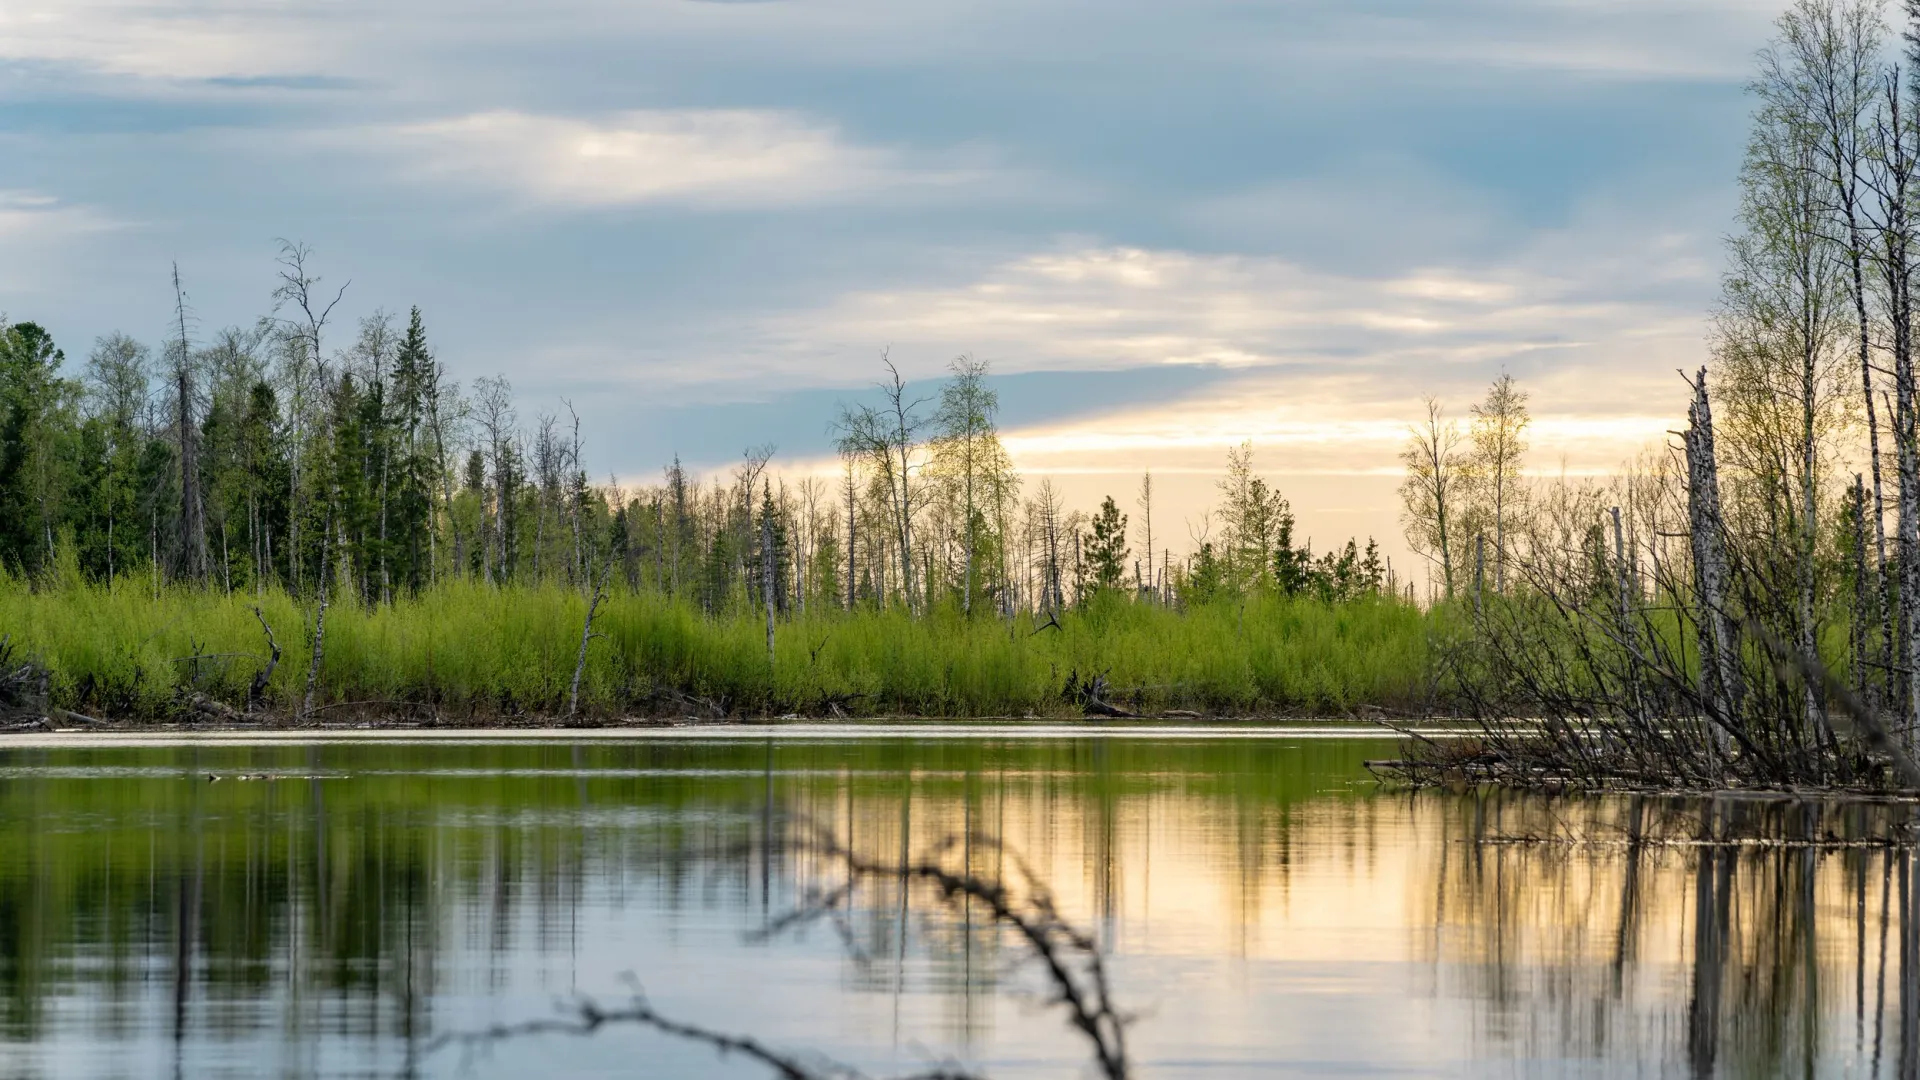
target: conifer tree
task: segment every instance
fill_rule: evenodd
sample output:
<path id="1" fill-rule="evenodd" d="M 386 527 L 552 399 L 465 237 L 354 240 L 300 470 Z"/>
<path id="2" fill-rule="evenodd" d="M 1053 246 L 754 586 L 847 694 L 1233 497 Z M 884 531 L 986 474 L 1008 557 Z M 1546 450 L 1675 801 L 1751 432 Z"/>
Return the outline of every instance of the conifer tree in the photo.
<path id="1" fill-rule="evenodd" d="M 1123 580 L 1130 552 L 1127 543 L 1127 516 L 1119 511 L 1113 497 L 1107 496 L 1093 519 L 1084 549 L 1091 583 L 1094 588 L 1105 590 L 1118 588 Z"/>

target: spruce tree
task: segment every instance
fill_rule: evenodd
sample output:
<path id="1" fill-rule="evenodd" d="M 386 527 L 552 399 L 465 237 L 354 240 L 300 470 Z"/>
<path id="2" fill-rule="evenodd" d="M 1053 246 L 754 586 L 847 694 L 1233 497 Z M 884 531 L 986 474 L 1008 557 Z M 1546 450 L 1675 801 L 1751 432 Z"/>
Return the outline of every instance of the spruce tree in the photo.
<path id="1" fill-rule="evenodd" d="M 79 387 L 57 375 L 65 356 L 44 328 L 29 321 L 8 326 L 0 323 L 0 562 L 13 569 L 33 571 L 50 559 L 66 506 L 69 466 L 74 456 L 67 437 L 73 432 L 69 413 Z"/>
<path id="2" fill-rule="evenodd" d="M 1107 496 L 1092 520 L 1091 529 L 1085 549 L 1087 565 L 1093 587 L 1104 590 L 1118 587 L 1124 577 L 1130 552 L 1127 543 L 1127 516 L 1119 511 L 1113 497 Z"/>

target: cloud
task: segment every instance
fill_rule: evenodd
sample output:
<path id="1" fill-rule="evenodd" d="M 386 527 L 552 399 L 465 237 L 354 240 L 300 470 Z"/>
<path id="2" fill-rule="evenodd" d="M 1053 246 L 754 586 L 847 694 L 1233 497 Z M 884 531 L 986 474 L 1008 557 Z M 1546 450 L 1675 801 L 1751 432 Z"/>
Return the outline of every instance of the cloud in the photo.
<path id="1" fill-rule="evenodd" d="M 406 174 L 418 180 L 492 189 L 552 207 L 600 208 L 662 202 L 715 206 L 772 206 L 824 202 L 873 193 L 961 184 L 980 174 L 963 171 L 914 171 L 894 151 L 851 144 L 831 126 L 793 113 L 763 110 L 631 110 L 596 119 L 500 110 L 383 129 L 366 136 L 376 149 L 399 156 Z"/>
<path id="2" fill-rule="evenodd" d="M 41 296 L 57 293 L 67 284 L 72 264 L 66 257 L 74 246 L 100 234 L 120 229 L 122 224 L 89 206 L 69 204 L 40 192 L 0 189 L 0 249 L 8 254 L 0 263 L 0 288 L 10 293 Z"/>
<path id="3" fill-rule="evenodd" d="M 222 76 L 210 78 L 205 81 L 213 86 L 230 89 L 254 89 L 258 88 L 300 91 L 331 90 L 347 90 L 356 88 L 363 84 L 358 80 L 327 75 L 308 74 L 304 75 L 278 75 Z"/>
<path id="4" fill-rule="evenodd" d="M 1699 318 L 1691 311 L 1617 298 L 1577 277 L 1553 276 L 1525 263 L 1478 271 L 1436 267 L 1377 277 L 1330 273 L 1280 257 L 1092 246 L 1032 254 L 993 266 L 975 281 L 942 287 L 856 290 L 823 308 L 775 319 L 765 329 L 768 340 L 795 362 L 851 346 L 870 351 L 891 343 L 897 357 L 930 373 L 959 351 L 979 354 L 1005 370 L 1112 370 L 1174 363 L 1250 368 L 1279 365 L 1320 370 L 1429 373 L 1444 380 L 1446 368 L 1534 364 L 1636 333 L 1678 333 L 1698 341 Z"/>
<path id="5" fill-rule="evenodd" d="M 207 79 L 229 76 L 273 75 L 292 65 L 311 64 L 324 39 L 330 45 L 340 34 L 313 35 L 319 21 L 288 8 L 217 0 L 189 0 L 184 4 L 149 0 L 22 0 L 0 7 L 0 59 L 59 62 L 106 75 L 144 79 Z"/>

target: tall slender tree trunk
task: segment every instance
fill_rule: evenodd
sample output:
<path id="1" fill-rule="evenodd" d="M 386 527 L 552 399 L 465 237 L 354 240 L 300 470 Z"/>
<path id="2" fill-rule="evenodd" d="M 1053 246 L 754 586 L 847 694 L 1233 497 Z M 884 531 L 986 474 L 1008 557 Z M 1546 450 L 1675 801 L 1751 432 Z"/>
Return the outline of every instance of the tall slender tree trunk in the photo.
<path id="1" fill-rule="evenodd" d="M 1801 434 L 1801 532 L 1798 556 L 1799 599 L 1799 650 L 1808 659 L 1818 659 L 1815 622 L 1817 578 L 1818 508 L 1817 478 L 1819 465 L 1817 451 L 1815 405 L 1818 347 L 1809 328 L 1803 346 L 1801 380 L 1802 429 Z M 1832 740 L 1813 680 L 1807 680 L 1804 689 L 1804 707 L 1808 728 L 1829 746 Z"/>
<path id="2" fill-rule="evenodd" d="M 771 513 L 762 516 L 761 555 L 762 599 L 765 610 L 766 643 L 770 670 L 774 668 L 776 659 L 775 643 L 776 623 L 775 571 L 774 562 L 774 538 Z"/>
<path id="3" fill-rule="evenodd" d="M 180 527 L 183 576 L 195 581 L 204 581 L 207 572 L 206 541 L 202 510 L 193 409 L 192 361 L 185 317 L 185 300 L 176 263 L 172 272 L 176 297 L 177 347 L 179 351 L 175 374 L 177 400 L 176 405 L 176 420 L 180 459 L 182 493 Z"/>
<path id="4" fill-rule="evenodd" d="M 1735 723 L 1742 694 L 1740 670 L 1741 650 L 1738 624 L 1729 605 L 1730 569 L 1726 553 L 1711 409 L 1707 391 L 1706 368 L 1699 369 L 1683 441 L 1688 474 L 1689 531 L 1695 574 L 1701 694 L 1710 714 L 1709 726 L 1717 743 L 1725 749 L 1725 736 L 1717 725 Z"/>
<path id="5" fill-rule="evenodd" d="M 857 603 L 857 578 L 856 559 L 857 537 L 857 521 L 856 486 L 851 462 L 849 462 L 846 484 L 847 515 L 847 610 L 852 611 Z"/>
<path id="6" fill-rule="evenodd" d="M 300 718 L 304 720 L 312 714 L 317 690 L 318 674 L 323 663 L 325 621 L 330 599 L 328 584 L 329 570 L 332 562 L 330 549 L 333 529 L 329 526 L 323 534 L 323 544 L 317 584 L 318 596 L 315 625 L 309 671 L 306 680 L 300 713 Z"/>
<path id="7" fill-rule="evenodd" d="M 1506 482 L 1506 464 L 1503 458 L 1497 467 L 1495 482 L 1495 593 L 1501 595 L 1505 594 L 1505 570 L 1504 497 Z"/>
<path id="8" fill-rule="evenodd" d="M 974 468 L 971 431 L 967 434 L 968 446 L 965 465 L 966 469 L 964 506 L 965 552 L 965 566 L 963 588 L 963 615 L 970 617 L 974 583 L 975 561 L 974 498 L 973 490 Z"/>

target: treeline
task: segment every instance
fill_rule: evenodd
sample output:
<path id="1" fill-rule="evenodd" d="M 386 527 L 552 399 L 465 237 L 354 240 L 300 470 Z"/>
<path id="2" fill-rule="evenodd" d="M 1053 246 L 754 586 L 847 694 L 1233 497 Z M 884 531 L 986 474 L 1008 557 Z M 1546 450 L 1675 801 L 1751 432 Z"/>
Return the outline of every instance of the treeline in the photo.
<path id="1" fill-rule="evenodd" d="M 203 336 L 175 271 L 175 313 L 165 341 L 152 348 L 121 333 L 101 338 L 81 365 L 73 365 L 35 322 L 0 323 L 0 567 L 31 580 L 64 564 L 91 582 L 208 587 L 232 593 L 350 597 L 375 606 L 452 579 L 508 584 L 609 584 L 670 597 L 712 614 L 861 607 L 1013 614 L 1075 607 L 1103 590 L 1170 607 L 1263 591 L 1340 601 L 1399 588 L 1372 541 L 1315 553 L 1299 538 L 1289 504 L 1255 474 L 1250 444 L 1230 453 L 1219 536 L 1178 555 L 1153 520 L 1153 477 L 1144 475 L 1130 516 L 1110 497 L 1091 513 L 1070 509 L 1049 480 L 1025 486 L 998 439 L 998 402 L 985 363 L 962 357 L 939 386 L 920 394 L 888 360 L 877 403 L 844 405 L 832 425 L 843 467 L 838 478 L 776 475 L 771 447 L 749 450 L 729 473 L 700 480 L 675 460 L 655 485 L 593 481 L 572 407 L 524 422 L 505 379 L 480 378 L 464 389 L 446 376 L 417 308 L 404 319 L 379 312 L 339 335 L 332 315 L 345 290 L 325 288 L 306 246 L 282 244 L 272 316 Z"/>

